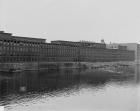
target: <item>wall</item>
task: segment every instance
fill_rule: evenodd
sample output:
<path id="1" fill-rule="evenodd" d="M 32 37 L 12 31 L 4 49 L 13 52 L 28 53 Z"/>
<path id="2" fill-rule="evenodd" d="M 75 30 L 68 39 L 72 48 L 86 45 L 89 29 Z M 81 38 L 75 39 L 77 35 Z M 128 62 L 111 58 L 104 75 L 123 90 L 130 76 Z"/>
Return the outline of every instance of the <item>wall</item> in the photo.
<path id="1" fill-rule="evenodd" d="M 140 44 L 134 43 L 124 43 L 120 45 L 124 45 L 128 47 L 126 48 L 129 50 L 134 50 L 135 52 L 135 62 L 140 63 Z"/>

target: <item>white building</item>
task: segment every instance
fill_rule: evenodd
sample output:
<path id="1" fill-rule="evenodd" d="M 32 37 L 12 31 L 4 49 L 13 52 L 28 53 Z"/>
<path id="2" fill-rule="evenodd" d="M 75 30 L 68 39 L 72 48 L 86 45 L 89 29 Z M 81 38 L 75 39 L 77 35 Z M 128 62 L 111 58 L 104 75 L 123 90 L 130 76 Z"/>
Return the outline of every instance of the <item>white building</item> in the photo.
<path id="1" fill-rule="evenodd" d="M 109 43 L 111 44 L 106 44 L 106 48 L 109 49 L 118 49 L 119 47 L 118 48 L 119 44 L 113 43 Z"/>

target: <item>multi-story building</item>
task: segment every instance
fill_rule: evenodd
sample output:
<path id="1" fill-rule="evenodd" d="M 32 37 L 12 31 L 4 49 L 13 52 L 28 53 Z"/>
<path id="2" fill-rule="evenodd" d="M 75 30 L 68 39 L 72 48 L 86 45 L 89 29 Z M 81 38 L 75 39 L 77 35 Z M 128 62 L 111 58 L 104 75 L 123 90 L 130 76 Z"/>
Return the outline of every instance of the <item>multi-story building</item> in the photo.
<path id="1" fill-rule="evenodd" d="M 106 48 L 109 49 L 114 49 L 127 50 L 127 46 L 124 46 L 117 43 L 109 43 L 111 44 L 106 44 Z"/>
<path id="2" fill-rule="evenodd" d="M 134 50 L 135 52 L 135 61 L 139 63 L 140 63 L 140 44 L 134 43 L 121 43 L 121 45 L 126 46 L 128 50 Z"/>
<path id="3" fill-rule="evenodd" d="M 25 37 L 11 36 L 13 35 L 9 33 L 5 33 L 1 31 L 0 34 L 0 62 L 4 63 L 7 62 L 26 62 L 37 61 L 38 56 L 40 53 L 40 44 L 41 44 L 45 43 L 45 39 L 33 38 Z"/>
<path id="4" fill-rule="evenodd" d="M 134 52 L 134 48 L 131 49 L 131 48 L 121 45 L 117 46 L 119 47 L 115 49 L 113 48 L 106 48 L 106 44 L 104 43 L 84 42 L 86 41 L 81 42 L 63 41 L 52 41 L 51 43 L 47 43 L 45 42 L 46 40 L 45 39 L 35 38 L 24 37 L 14 36 L 10 33 L 6 33 L 2 31 L 0 31 L 0 68 L 3 67 L 3 63 L 31 63 L 35 62 L 38 64 L 42 63 L 43 62 L 101 62 L 120 61 L 133 61 L 135 58 L 138 59 L 138 54 L 137 56 L 134 54 L 139 52 Z M 128 48 L 129 50 L 126 49 Z"/>

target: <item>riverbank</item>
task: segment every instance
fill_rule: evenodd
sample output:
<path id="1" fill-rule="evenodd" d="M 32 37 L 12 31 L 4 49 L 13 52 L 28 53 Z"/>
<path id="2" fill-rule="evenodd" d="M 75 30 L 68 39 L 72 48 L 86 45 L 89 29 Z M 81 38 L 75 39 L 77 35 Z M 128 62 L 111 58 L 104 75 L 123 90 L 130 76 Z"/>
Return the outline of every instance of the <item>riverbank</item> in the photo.
<path id="1" fill-rule="evenodd" d="M 132 61 L 119 61 L 117 62 L 38 62 L 40 63 L 36 62 L 32 62 L 28 63 L 29 62 L 19 63 L 0 63 L 0 71 L 11 72 L 9 71 L 13 72 L 16 71 L 33 70 L 43 70 L 43 69 L 47 70 L 51 70 L 68 69 L 90 69 L 94 70 L 97 69 L 103 71 L 115 72 L 122 73 L 120 72 L 126 69 L 128 70 L 134 68 L 134 67 L 136 64 L 136 62 Z"/>
<path id="2" fill-rule="evenodd" d="M 131 74 L 134 73 L 134 68 L 136 64 L 135 62 L 131 61 L 120 61 L 118 62 L 104 62 L 90 63 L 81 63 L 87 66 L 85 67 L 89 67 L 87 68 L 89 69 L 95 70 L 108 72 L 119 73 L 128 73 L 126 74 L 131 73 Z"/>

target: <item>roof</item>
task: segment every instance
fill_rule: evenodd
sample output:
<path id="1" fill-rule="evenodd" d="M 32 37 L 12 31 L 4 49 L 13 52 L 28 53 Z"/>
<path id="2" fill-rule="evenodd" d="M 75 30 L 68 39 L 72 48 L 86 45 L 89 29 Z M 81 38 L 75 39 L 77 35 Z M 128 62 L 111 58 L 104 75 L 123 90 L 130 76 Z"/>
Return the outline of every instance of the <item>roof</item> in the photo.
<path id="1" fill-rule="evenodd" d="M 12 39 L 19 41 L 17 40 L 23 41 L 34 42 L 38 42 L 45 43 L 46 39 L 38 38 L 27 37 L 17 36 L 12 36 L 12 33 L 5 33 L 4 31 L 0 31 L 0 38 L 3 39 L 7 39 L 14 40 Z"/>

